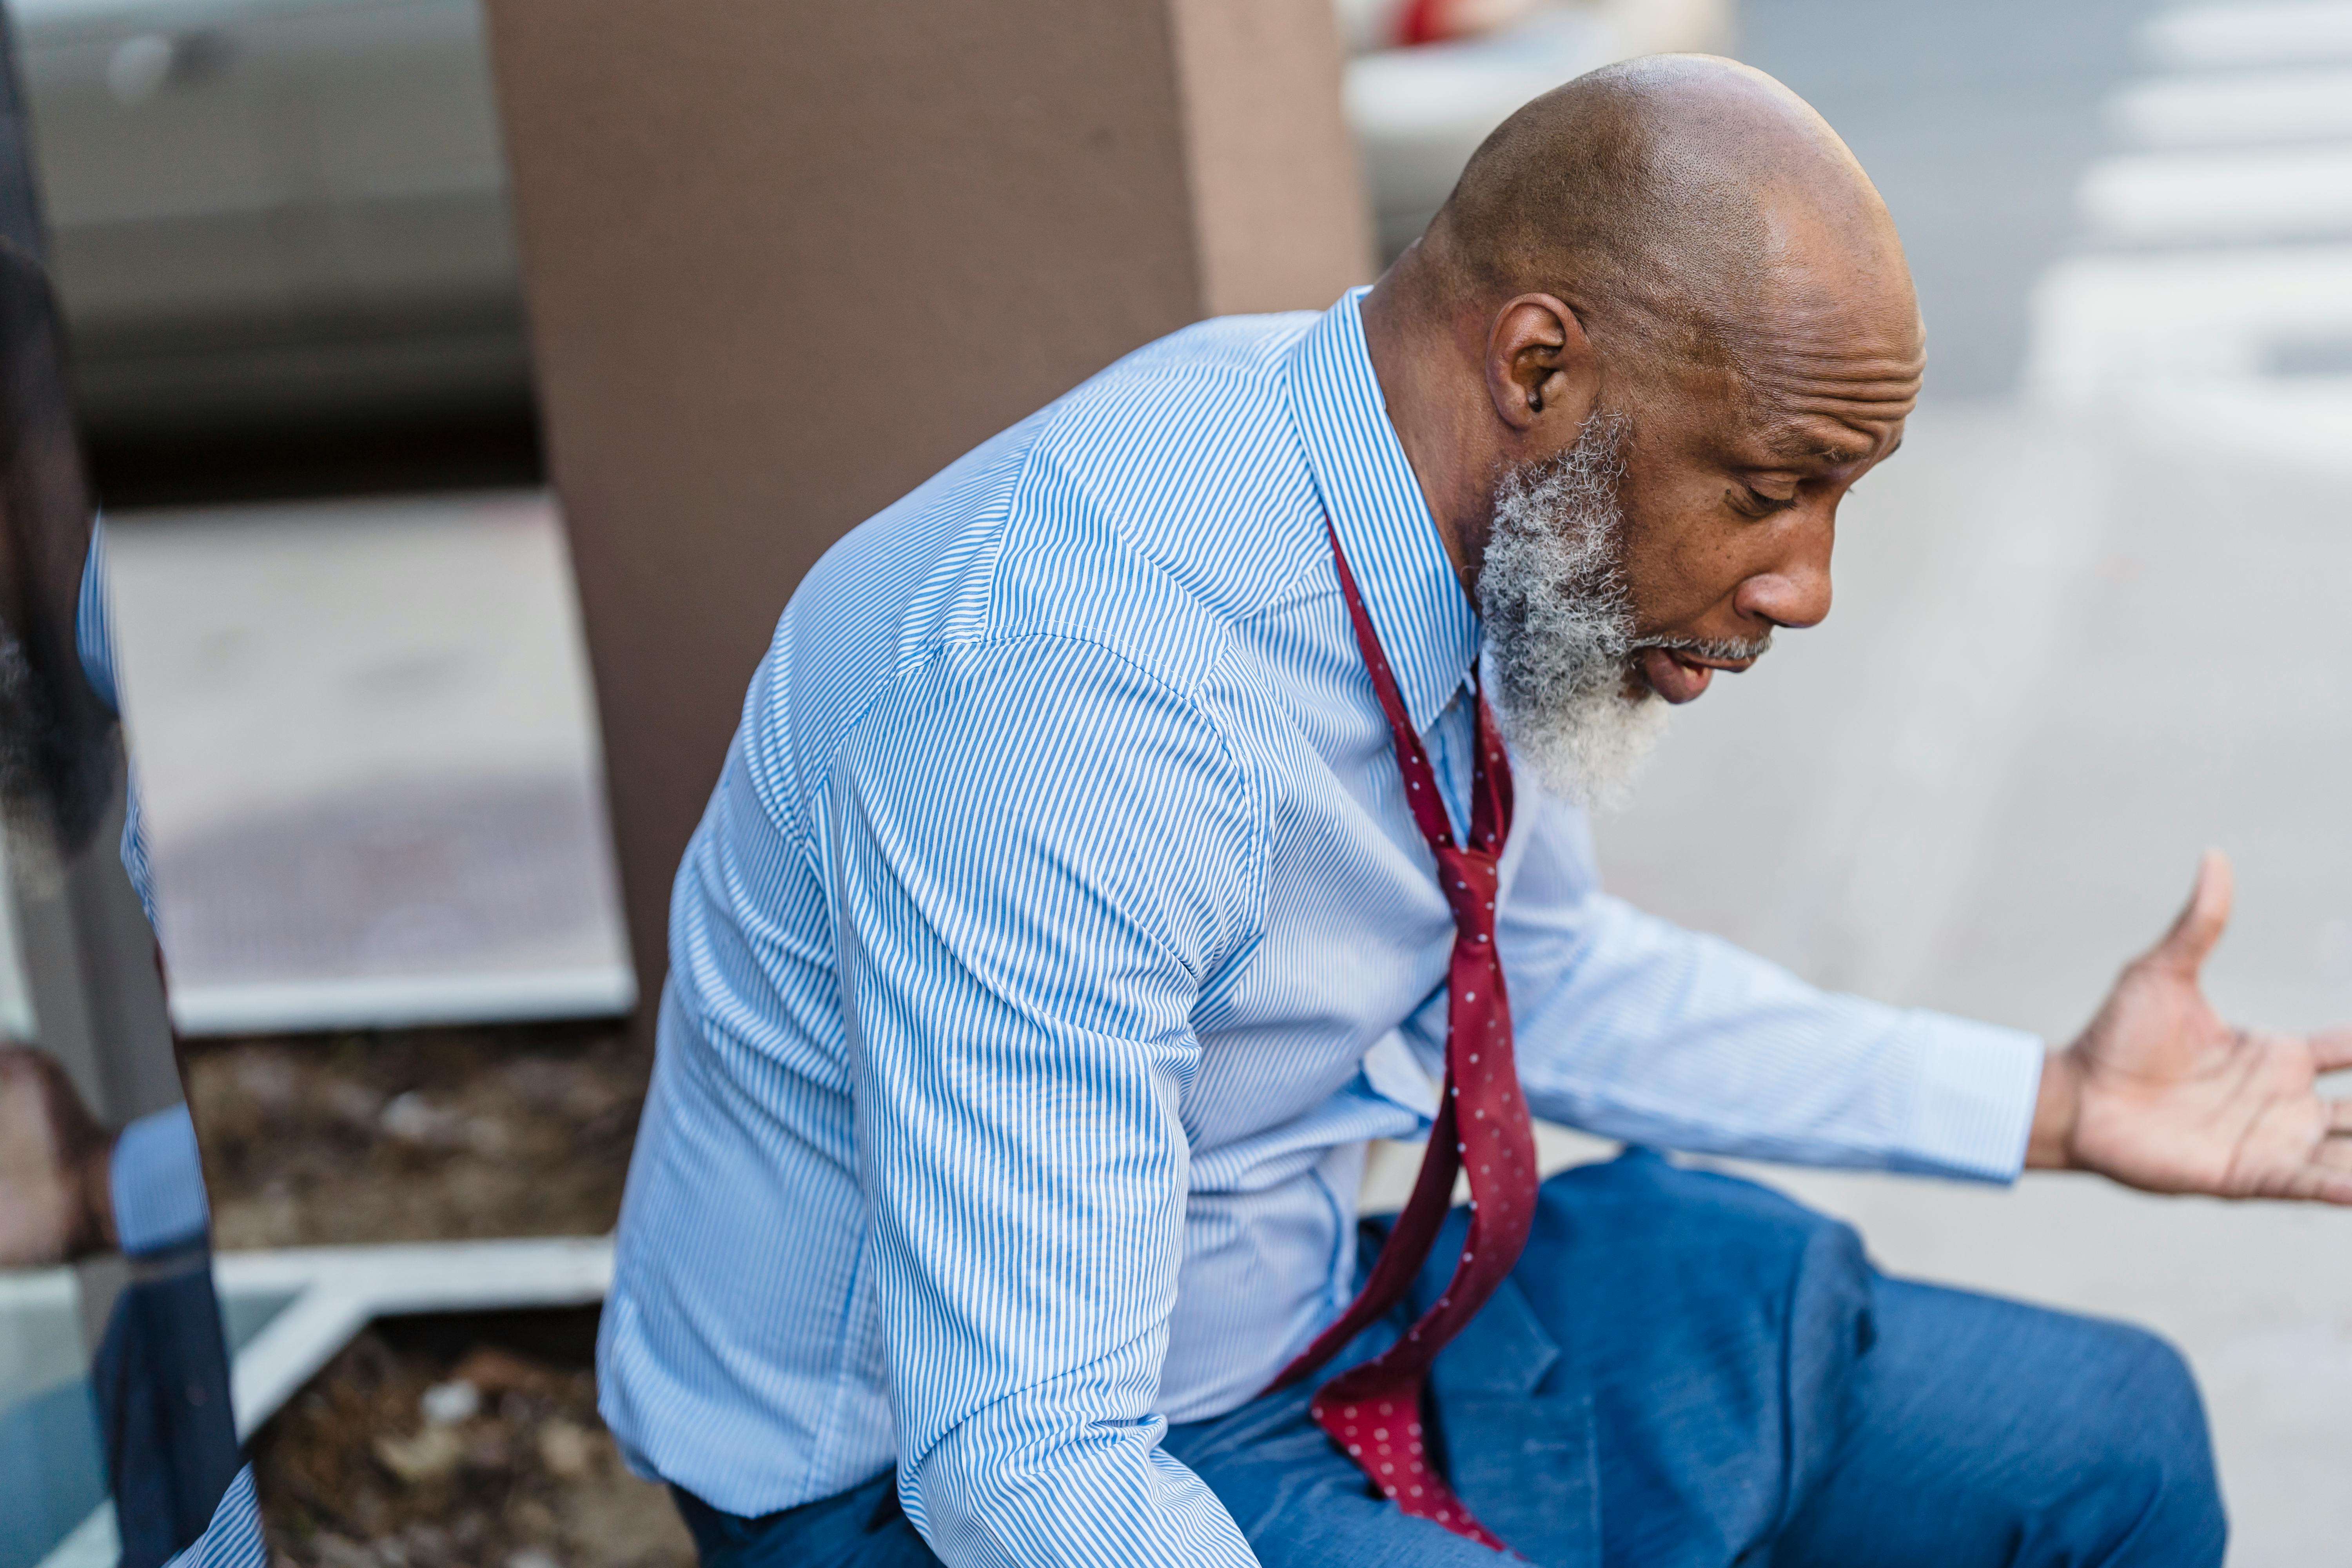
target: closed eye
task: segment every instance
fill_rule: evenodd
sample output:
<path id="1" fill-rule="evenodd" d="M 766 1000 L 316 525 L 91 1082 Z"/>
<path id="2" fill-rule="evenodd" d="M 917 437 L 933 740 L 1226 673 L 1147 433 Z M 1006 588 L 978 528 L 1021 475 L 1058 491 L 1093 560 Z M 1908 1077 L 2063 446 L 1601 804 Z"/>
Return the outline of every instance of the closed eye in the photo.
<path id="1" fill-rule="evenodd" d="M 1769 496 L 1748 486 L 1740 486 L 1729 492 L 1727 498 L 1734 510 L 1748 517 L 1759 519 L 1790 509 L 1797 504 L 1797 499 L 1793 494 L 1786 498 Z"/>

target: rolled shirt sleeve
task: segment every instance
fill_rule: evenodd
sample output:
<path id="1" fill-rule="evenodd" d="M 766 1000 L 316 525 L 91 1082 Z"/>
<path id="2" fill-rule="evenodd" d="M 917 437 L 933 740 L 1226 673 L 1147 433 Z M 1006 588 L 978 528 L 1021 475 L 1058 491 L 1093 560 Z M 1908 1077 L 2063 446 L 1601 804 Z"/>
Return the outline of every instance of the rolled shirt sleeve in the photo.
<path id="1" fill-rule="evenodd" d="M 1602 1135 L 1675 1149 L 1817 1165 L 1870 1167 L 1989 1181 L 2012 1180 L 2021 1167 L 2046 1049 L 2043 1040 L 2021 1031 L 1819 990 L 1756 954 L 1643 913 L 1599 890 L 1582 814 L 1535 791 L 1523 792 L 1519 828 L 1528 839 L 1497 929 L 1510 988 L 1521 1079 L 1536 1114 Z"/>
<path id="2" fill-rule="evenodd" d="M 1255 919 L 1256 855 L 1245 789 L 1218 736 L 1185 700 L 1100 646 L 1040 637 L 948 647 L 887 687 L 833 768 L 827 809 L 862 1178 L 868 1200 L 905 1509 L 940 1558 L 954 1565 L 1100 1563 L 1251 1563 L 1255 1556 L 1216 1497 L 1160 1447 L 1165 1422 L 1154 1413 L 1183 1235 L 1189 1150 L 1181 1101 L 1201 1049 L 1189 1020 L 1202 984 Z"/>

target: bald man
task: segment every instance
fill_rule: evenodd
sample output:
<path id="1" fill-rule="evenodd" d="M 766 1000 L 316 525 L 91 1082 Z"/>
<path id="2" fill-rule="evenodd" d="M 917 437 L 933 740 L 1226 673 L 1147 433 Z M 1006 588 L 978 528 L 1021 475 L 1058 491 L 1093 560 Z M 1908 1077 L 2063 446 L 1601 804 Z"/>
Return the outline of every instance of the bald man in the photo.
<path id="1" fill-rule="evenodd" d="M 2352 1199 L 2352 1163 L 2314 1085 L 2348 1042 L 2231 1032 L 2204 1005 L 2196 974 L 2227 909 L 2221 865 L 2073 1044 L 1816 991 L 1763 962 L 1614 902 L 1596 885 L 1585 806 L 1618 795 L 1666 711 L 1830 610 L 1832 521 L 1842 496 L 1898 446 L 1924 363 L 1920 324 L 1895 234 L 1869 184 L 1826 125 L 1773 81 L 1725 61 L 1666 58 L 1598 72 L 1529 104 L 1486 142 L 1426 235 L 1374 286 L 1316 315 L 1212 321 L 1147 347 L 966 457 L 844 540 L 792 597 L 677 883 L 656 1079 L 631 1177 L 600 1356 L 604 1410 L 636 1468 L 672 1484 L 707 1564 L 1486 1564 L 1506 1550 L 1544 1564 L 2217 1563 L 2225 1531 L 2197 1391 L 2179 1356 L 2145 1332 L 1880 1276 L 1850 1230 L 1754 1185 L 1673 1165 L 1660 1148 L 2009 1181 L 2025 1165 L 2082 1167 L 2159 1191 Z M 1427 1137 L 1420 1184 L 1402 1215 L 1359 1215 L 1367 1140 Z M 1538 1180 L 1530 1114 L 1625 1141 L 1623 1157 Z"/>

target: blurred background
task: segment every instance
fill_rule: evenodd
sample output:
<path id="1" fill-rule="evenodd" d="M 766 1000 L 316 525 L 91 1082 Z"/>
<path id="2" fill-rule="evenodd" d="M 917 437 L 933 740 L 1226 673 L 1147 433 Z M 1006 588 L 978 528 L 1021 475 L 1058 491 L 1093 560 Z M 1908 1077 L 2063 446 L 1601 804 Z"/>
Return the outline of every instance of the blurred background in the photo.
<path id="1" fill-rule="evenodd" d="M 1903 452 L 1846 505 L 1836 616 L 1679 717 L 1636 806 L 1600 826 L 1616 890 L 1833 985 L 2071 1036 L 2123 960 L 2163 928 L 2208 843 L 2236 858 L 2240 915 L 2209 976 L 2218 1004 L 2246 1023 L 2295 1027 L 2352 1018 L 2352 848 L 2334 764 L 2352 757 L 2352 3 L 1966 0 L 1931 7 L 1848 0 L 1338 0 L 1346 105 L 1381 259 L 1415 235 L 1482 134 L 1526 98 L 1612 58 L 1666 47 L 1728 51 L 1783 79 L 1830 119 L 1881 186 L 1907 242 L 1931 338 L 1927 391 Z M 128 708 L 181 1029 L 206 1040 L 189 1063 L 224 1248 L 603 1230 L 616 1199 L 645 1056 L 617 1020 L 636 1000 L 565 527 L 548 492 L 484 19 L 474 0 L 8 0 L 107 537 Z M 2238 1531 L 2234 1563 L 2341 1561 L 2341 1467 L 2352 1439 L 2352 1231 L 2342 1215 L 2145 1200 L 2060 1177 L 1977 1194 L 1898 1179 L 1770 1175 L 1858 1221 L 1887 1266 L 2157 1324 L 2191 1352 L 2211 1402 Z M 524 1561 L 417 1534 L 470 1459 L 378 1447 L 425 1389 L 481 1345 L 405 1329 L 346 1353 L 264 1440 L 280 1544 L 302 1563 Z M 576 1333 L 539 1369 L 489 1368 L 567 1431 L 593 1432 Z M 653 1562 L 675 1547 L 604 1523 L 530 1537 L 548 1562 Z M 587 1468 L 563 1437 L 504 1462 L 551 1519 Z"/>

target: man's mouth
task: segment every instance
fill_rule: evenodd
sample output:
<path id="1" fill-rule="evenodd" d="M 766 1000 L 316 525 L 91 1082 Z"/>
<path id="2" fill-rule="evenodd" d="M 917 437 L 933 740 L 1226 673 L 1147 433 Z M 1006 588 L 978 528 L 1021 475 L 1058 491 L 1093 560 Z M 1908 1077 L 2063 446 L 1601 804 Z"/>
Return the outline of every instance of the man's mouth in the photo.
<path id="1" fill-rule="evenodd" d="M 1706 657 L 1690 650 L 1654 647 L 1643 649 L 1636 655 L 1636 668 L 1652 690 L 1667 702 L 1679 705 L 1695 700 L 1707 689 L 1717 670 L 1741 672 L 1755 663 L 1760 653 L 1738 658 Z"/>

